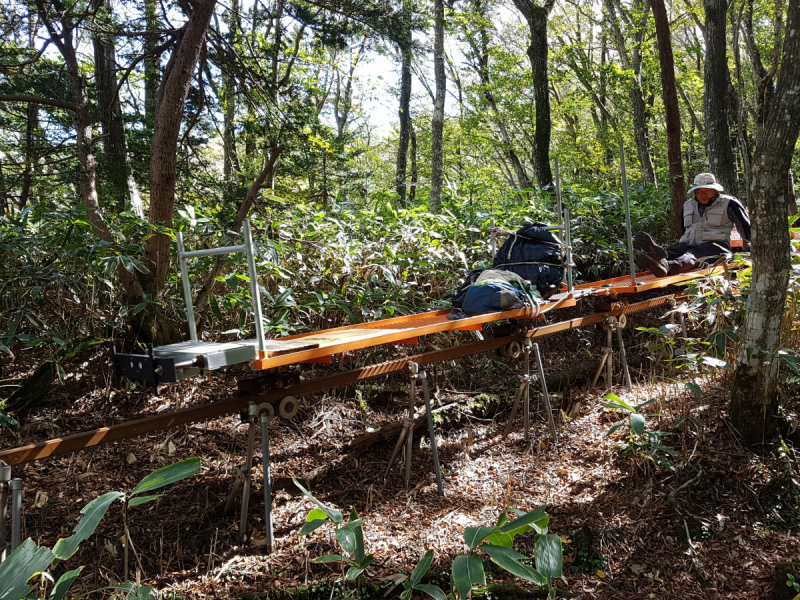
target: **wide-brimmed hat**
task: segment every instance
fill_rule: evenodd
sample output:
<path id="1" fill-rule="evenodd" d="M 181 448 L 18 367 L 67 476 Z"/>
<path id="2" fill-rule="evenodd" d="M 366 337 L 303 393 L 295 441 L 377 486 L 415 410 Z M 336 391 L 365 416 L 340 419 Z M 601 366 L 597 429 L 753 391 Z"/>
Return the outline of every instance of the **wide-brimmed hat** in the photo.
<path id="1" fill-rule="evenodd" d="M 688 190 L 687 194 L 691 193 L 698 189 L 702 188 L 713 189 L 719 192 L 723 192 L 723 186 L 717 183 L 714 174 L 710 173 L 700 173 L 694 178 L 693 187 Z"/>

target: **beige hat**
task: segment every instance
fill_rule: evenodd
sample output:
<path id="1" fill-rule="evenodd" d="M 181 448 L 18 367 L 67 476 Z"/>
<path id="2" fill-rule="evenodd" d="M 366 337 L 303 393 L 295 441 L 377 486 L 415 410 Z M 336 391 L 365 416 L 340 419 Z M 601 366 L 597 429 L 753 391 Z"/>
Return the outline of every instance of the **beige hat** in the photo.
<path id="1" fill-rule="evenodd" d="M 712 173 L 700 173 L 695 177 L 692 188 L 687 191 L 687 195 L 700 188 L 714 189 L 719 192 L 723 191 L 722 185 L 718 184 L 715 177 Z"/>

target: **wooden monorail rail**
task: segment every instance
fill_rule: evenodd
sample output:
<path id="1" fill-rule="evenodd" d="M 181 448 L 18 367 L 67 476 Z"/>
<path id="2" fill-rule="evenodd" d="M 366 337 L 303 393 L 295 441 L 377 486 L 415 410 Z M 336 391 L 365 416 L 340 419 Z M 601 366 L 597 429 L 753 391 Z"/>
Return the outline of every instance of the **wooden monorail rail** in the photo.
<path id="1" fill-rule="evenodd" d="M 679 295 L 671 294 L 624 306 L 619 309 L 537 327 L 526 332 L 402 358 L 308 381 L 287 388 L 253 396 L 232 398 L 209 404 L 183 409 L 172 413 L 157 415 L 11 449 L 0 451 L 0 460 L 10 465 L 18 465 L 121 440 L 190 423 L 218 417 L 246 409 L 249 403 L 275 402 L 289 395 L 300 396 L 314 392 L 350 384 L 389 373 L 407 370 L 409 362 L 426 365 L 454 359 L 495 349 L 527 337 L 536 338 L 567 330 L 602 322 L 606 317 L 639 312 L 667 303 Z"/>

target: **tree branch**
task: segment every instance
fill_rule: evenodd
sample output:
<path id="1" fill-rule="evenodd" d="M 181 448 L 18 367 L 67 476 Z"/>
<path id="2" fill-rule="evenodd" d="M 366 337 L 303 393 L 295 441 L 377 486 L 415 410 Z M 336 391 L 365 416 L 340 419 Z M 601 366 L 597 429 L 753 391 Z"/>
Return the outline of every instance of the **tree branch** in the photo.
<path id="1" fill-rule="evenodd" d="M 0 102 L 20 102 L 50 106 L 72 111 L 77 111 L 77 105 L 68 102 L 25 94 L 0 94 Z"/>

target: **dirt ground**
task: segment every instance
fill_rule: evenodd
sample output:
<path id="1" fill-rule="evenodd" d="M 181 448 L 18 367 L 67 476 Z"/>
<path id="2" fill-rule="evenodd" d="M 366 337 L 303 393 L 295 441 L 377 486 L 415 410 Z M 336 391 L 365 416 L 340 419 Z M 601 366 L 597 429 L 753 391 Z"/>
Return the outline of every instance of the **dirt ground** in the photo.
<path id="1" fill-rule="evenodd" d="M 647 359 L 650 340 L 633 329 L 639 325 L 659 323 L 662 311 L 634 316 L 626 333 L 630 357 L 646 357 L 631 393 L 615 379 L 614 392 L 632 404 L 655 399 L 647 427 L 670 433 L 663 441 L 676 452 L 672 468 L 660 468 L 646 460 L 625 459 L 617 446 L 624 436 L 604 434 L 624 416 L 603 408 L 604 384 L 591 391 L 586 384 L 554 395 L 559 412 L 557 445 L 549 432 L 540 401 L 533 395 L 532 441 L 524 441 L 520 414 L 508 439 L 502 438 L 522 362 L 486 355 L 438 365 L 430 374 L 435 406 L 461 402 L 436 418 L 445 494 L 437 496 L 429 439 L 415 448 L 410 490 L 404 488 L 402 459 L 396 463 L 384 487 L 381 482 L 395 440 L 374 445 L 354 460 L 327 471 L 312 491 L 319 499 L 346 512 L 354 506 L 363 520 L 366 549 L 376 557 L 367 578 L 389 590 L 395 573 L 409 573 L 428 549 L 436 551 L 429 581 L 448 589 L 450 562 L 465 549 L 463 530 L 469 525 L 492 525 L 506 506 L 528 511 L 546 504 L 552 530 L 564 541 L 564 576 L 556 586 L 580 599 L 772 598 L 775 564 L 800 558 L 800 546 L 792 528 L 797 510 L 791 448 L 760 448 L 758 454 L 739 446 L 725 415 L 729 376 L 675 371 L 670 364 Z M 131 510 L 132 574 L 170 598 L 278 597 L 280 592 L 342 576 L 338 564 L 314 564 L 314 558 L 337 550 L 333 533 L 325 527 L 302 539 L 297 533 L 313 505 L 284 482 L 335 462 L 355 437 L 400 418 L 407 399 L 407 377 L 397 375 L 305 398 L 294 420 L 275 420 L 271 426 L 272 471 L 279 488 L 274 493 L 275 552 L 264 553 L 264 509 L 260 462 L 254 470 L 246 544 L 239 541 L 239 498 L 230 515 L 221 514 L 239 466 L 243 465 L 248 429 L 237 416 L 189 425 L 13 469 L 25 482 L 25 535 L 46 546 L 71 533 L 84 505 L 106 491 L 129 490 L 154 469 L 195 455 L 202 458 L 202 474 L 165 489 L 163 498 Z M 234 374 L 209 376 L 168 387 L 159 398 L 139 385 L 115 390 L 100 354 L 74 366 L 49 403 L 27 419 L 19 437 L 3 430 L 0 445 L 5 448 L 221 399 L 235 393 Z M 112 507 L 94 535 L 57 573 L 86 564 L 76 588 L 86 591 L 121 582 L 123 545 L 121 505 Z M 557 334 L 541 341 L 548 374 L 600 355 L 604 333 L 594 327 Z M 308 367 L 303 378 L 390 357 L 364 351 L 339 365 Z M 531 555 L 533 537 L 521 536 L 514 548 Z M 494 569 L 492 582 L 525 583 Z M 426 347 L 453 343 L 446 336 L 431 336 Z M 683 383 L 695 381 L 703 391 L 701 402 Z M 24 376 L 24 356 L 16 366 Z M 385 597 L 399 597 L 399 587 Z"/>

